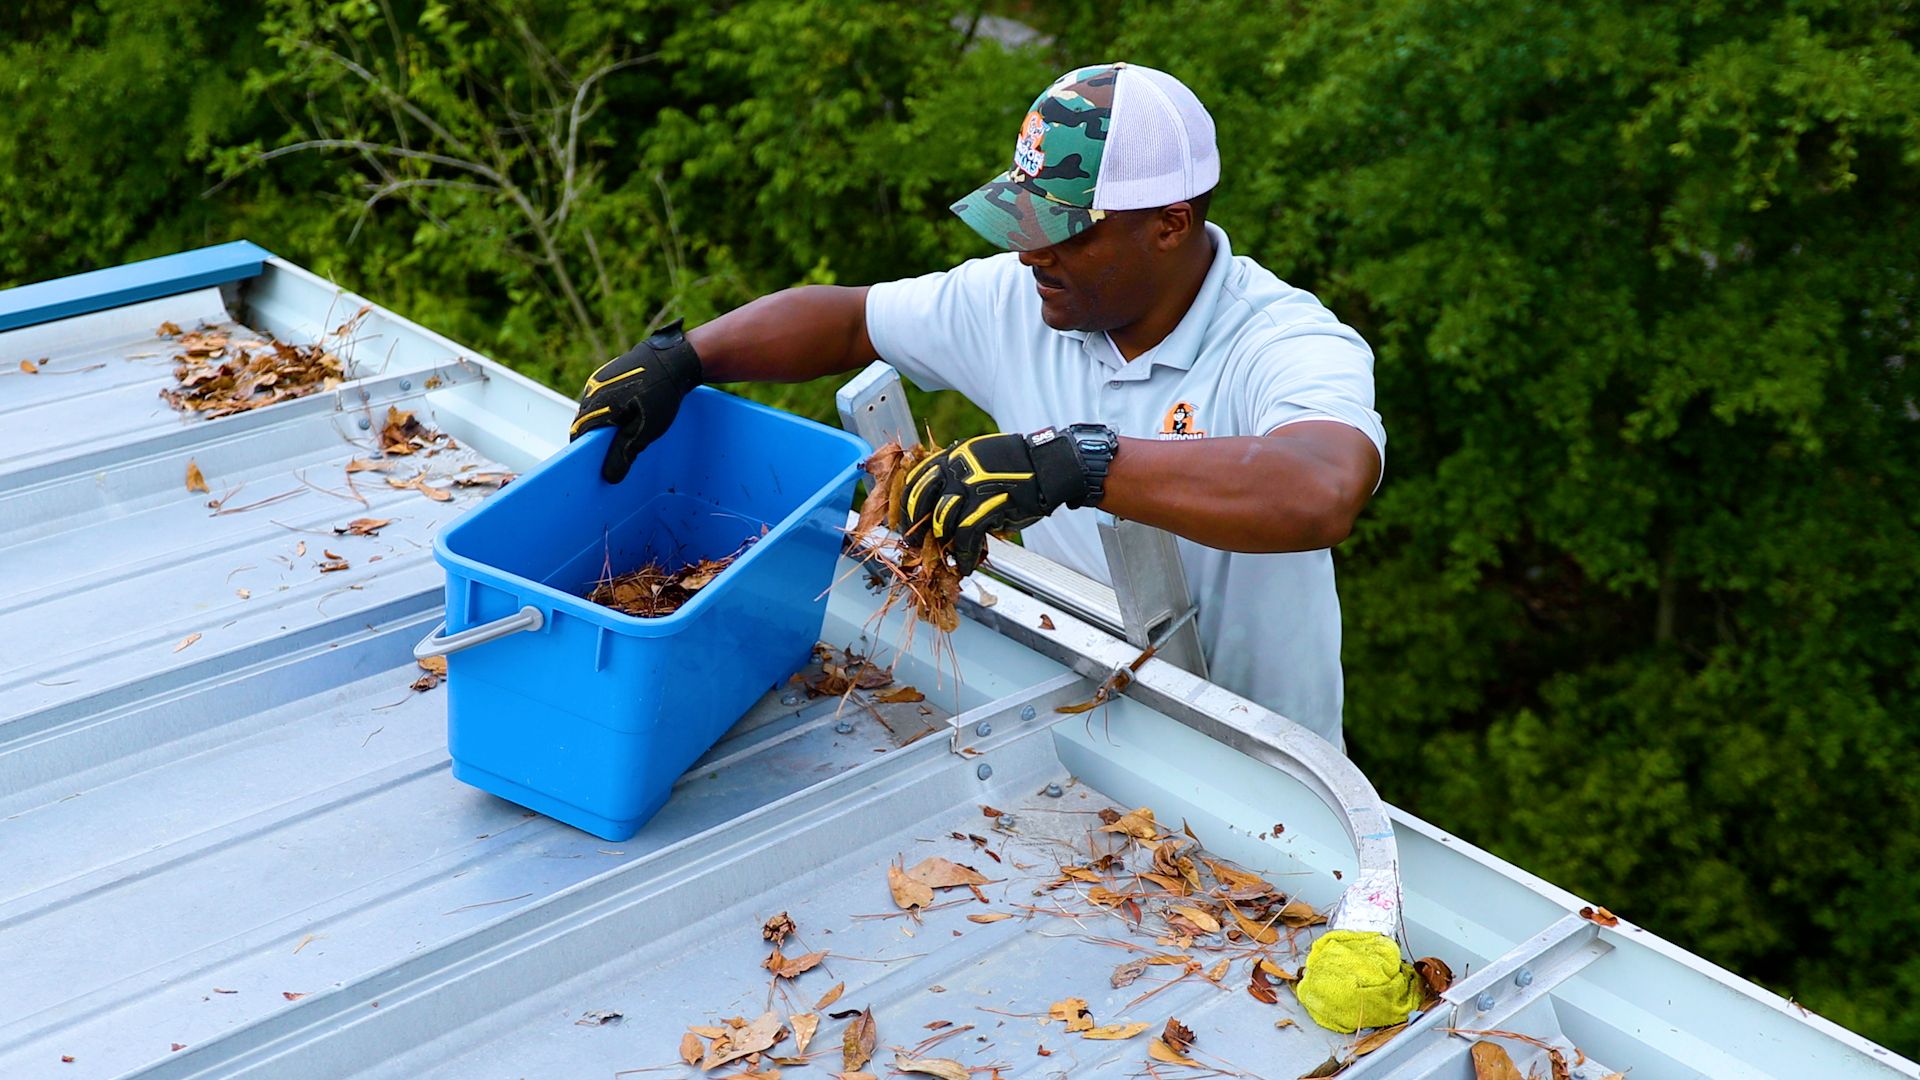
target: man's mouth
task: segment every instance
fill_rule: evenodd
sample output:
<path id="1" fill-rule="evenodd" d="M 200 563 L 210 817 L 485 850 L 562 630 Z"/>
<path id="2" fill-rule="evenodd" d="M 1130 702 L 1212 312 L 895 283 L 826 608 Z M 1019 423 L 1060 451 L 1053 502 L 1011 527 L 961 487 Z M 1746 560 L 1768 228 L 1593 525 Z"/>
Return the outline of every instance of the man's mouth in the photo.
<path id="1" fill-rule="evenodd" d="M 1065 292 L 1064 284 L 1039 274 L 1036 270 L 1034 274 L 1037 289 L 1042 299 L 1050 299 Z"/>

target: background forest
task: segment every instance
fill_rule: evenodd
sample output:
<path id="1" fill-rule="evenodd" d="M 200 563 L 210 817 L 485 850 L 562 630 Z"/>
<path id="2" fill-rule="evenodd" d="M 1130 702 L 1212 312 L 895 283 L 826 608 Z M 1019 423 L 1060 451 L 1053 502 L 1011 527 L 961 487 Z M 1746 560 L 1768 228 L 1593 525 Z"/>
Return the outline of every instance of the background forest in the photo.
<path id="1" fill-rule="evenodd" d="M 1002 166 L 1026 103 L 1064 67 L 1118 57 L 1169 69 L 1192 85 L 1217 118 L 1225 167 L 1213 212 L 1240 251 L 1316 294 L 1373 343 L 1390 448 L 1386 482 L 1339 557 L 1352 753 L 1390 800 L 1906 1054 L 1920 1057 L 1920 508 L 1920 378 L 1906 359 L 1920 349 L 1920 9 L 1903 2 L 1640 4 L 1607 0 L 961 3 L 834 0 L 502 0 L 462 5 L 393 0 L 23 0 L 0 28 L 0 286 L 246 237 L 570 393 L 588 370 L 670 316 L 699 322 L 766 291 L 802 282 L 862 283 L 930 271 L 988 251 L 944 206 Z M 821 384 L 751 390 L 794 411 L 829 417 L 832 387 Z M 917 407 L 949 439 L 985 423 L 963 402 L 922 398 Z"/>

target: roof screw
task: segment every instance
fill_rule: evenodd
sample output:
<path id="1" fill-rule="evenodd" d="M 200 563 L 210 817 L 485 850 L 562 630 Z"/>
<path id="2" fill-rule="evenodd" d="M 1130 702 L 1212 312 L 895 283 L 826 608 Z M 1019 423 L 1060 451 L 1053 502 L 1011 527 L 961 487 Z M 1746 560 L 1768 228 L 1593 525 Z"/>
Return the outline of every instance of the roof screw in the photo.
<path id="1" fill-rule="evenodd" d="M 1029 722 L 1035 719 L 1037 714 L 1034 705 L 1026 705 L 1022 710 L 1020 715 L 1023 722 Z"/>
<path id="2" fill-rule="evenodd" d="M 1521 969 L 1514 977 L 1513 982 L 1517 987 L 1524 988 L 1530 986 L 1534 980 L 1534 976 L 1530 969 Z"/>
<path id="3" fill-rule="evenodd" d="M 990 764 L 983 762 L 977 765 L 976 774 L 979 779 L 984 781 L 991 777 L 993 770 Z"/>
<path id="4" fill-rule="evenodd" d="M 1495 1003 L 1494 995 L 1490 992 L 1482 992 L 1475 1000 L 1476 1009 L 1483 1012 L 1491 1009 Z"/>
<path id="5" fill-rule="evenodd" d="M 795 692 L 788 692 L 780 698 L 781 704 L 789 706 L 795 706 L 800 704 L 802 700 L 801 694 Z"/>
<path id="6" fill-rule="evenodd" d="M 400 390 L 405 391 L 410 391 L 413 387 L 412 379 L 401 379 L 398 384 Z"/>
<path id="7" fill-rule="evenodd" d="M 851 722 L 843 720 L 835 724 L 835 731 L 839 734 L 850 734 L 854 728 Z"/>
<path id="8" fill-rule="evenodd" d="M 976 724 L 974 730 L 976 735 L 980 737 L 985 737 L 990 735 L 992 731 L 991 725 L 988 721 L 982 720 Z"/>
<path id="9" fill-rule="evenodd" d="M 371 425 L 368 417 L 360 417 L 357 421 L 357 426 L 362 430 L 369 430 Z"/>
<path id="10" fill-rule="evenodd" d="M 1048 797 L 1053 798 L 1060 798 L 1063 794 L 1063 790 L 1062 786 L 1056 783 L 1051 783 L 1046 786 L 1044 794 Z"/>
<path id="11" fill-rule="evenodd" d="M 358 391 L 358 396 L 363 402 L 369 400 L 370 396 L 369 390 L 362 386 Z"/>

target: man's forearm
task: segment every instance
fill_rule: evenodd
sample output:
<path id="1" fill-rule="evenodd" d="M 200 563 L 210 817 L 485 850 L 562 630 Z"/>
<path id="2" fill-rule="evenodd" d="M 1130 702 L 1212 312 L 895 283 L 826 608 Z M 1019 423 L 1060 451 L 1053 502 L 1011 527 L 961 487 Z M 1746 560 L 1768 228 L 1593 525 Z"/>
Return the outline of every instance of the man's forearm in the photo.
<path id="1" fill-rule="evenodd" d="M 1243 552 L 1303 551 L 1331 547 L 1344 539 L 1370 496 L 1380 468 L 1377 453 L 1363 434 L 1338 422 L 1307 421 L 1261 437 L 1229 437 L 1176 441 L 1125 438 L 1113 463 L 1102 508 L 1116 516 L 1159 527 L 1211 548 Z"/>
<path id="2" fill-rule="evenodd" d="M 704 378 L 709 382 L 797 382 L 848 371 L 877 358 L 865 328 L 865 287 L 807 286 L 766 295 L 688 332 L 688 339 L 700 357 Z"/>

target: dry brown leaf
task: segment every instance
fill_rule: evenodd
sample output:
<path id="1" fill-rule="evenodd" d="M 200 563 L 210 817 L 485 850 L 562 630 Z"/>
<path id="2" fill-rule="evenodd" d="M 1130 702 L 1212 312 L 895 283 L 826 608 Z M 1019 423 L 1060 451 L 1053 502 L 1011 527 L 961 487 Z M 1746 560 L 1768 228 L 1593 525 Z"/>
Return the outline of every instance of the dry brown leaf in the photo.
<path id="1" fill-rule="evenodd" d="M 457 487 L 483 487 L 500 488 L 517 478 L 517 474 L 510 472 L 474 472 L 456 476 L 453 481 Z"/>
<path id="2" fill-rule="evenodd" d="M 330 559 L 317 565 L 320 572 L 327 573 L 344 571 L 350 569 L 350 563 L 344 558 L 329 552 Z"/>
<path id="3" fill-rule="evenodd" d="M 1327 920 L 1326 916 L 1316 911 L 1308 904 L 1303 901 L 1293 900 L 1284 905 L 1279 913 L 1278 919 L 1281 924 L 1291 928 L 1300 928 L 1324 924 Z"/>
<path id="4" fill-rule="evenodd" d="M 1145 964 L 1157 966 L 1182 966 L 1192 961 L 1192 956 L 1185 954 L 1159 954 L 1145 958 Z"/>
<path id="5" fill-rule="evenodd" d="M 785 957 L 777 947 L 762 965 L 779 978 L 792 979 L 818 965 L 828 955 L 825 951 L 813 952 L 792 958 Z"/>
<path id="6" fill-rule="evenodd" d="M 1266 974 L 1289 983 L 1297 983 L 1300 977 L 1298 973 L 1287 971 L 1274 961 L 1263 957 L 1257 962 L 1257 967 Z"/>
<path id="7" fill-rule="evenodd" d="M 981 809 L 983 816 L 990 818 L 998 818 L 1004 815 L 1004 811 L 985 805 L 981 805 Z"/>
<path id="8" fill-rule="evenodd" d="M 1087 1009 L 1087 1003 L 1083 998 L 1071 997 L 1054 1003 L 1049 1008 L 1048 1020 L 1060 1020 L 1065 1022 L 1067 1032 L 1090 1030 L 1095 1024 Z"/>
<path id="9" fill-rule="evenodd" d="M 1582 907 L 1579 912 L 1581 917 L 1604 927 L 1613 927 L 1618 925 L 1620 919 L 1604 907 Z"/>
<path id="10" fill-rule="evenodd" d="M 1227 908 L 1243 933 L 1253 940 L 1261 944 L 1273 944 L 1278 938 L 1278 932 L 1273 927 L 1251 919 L 1241 912 L 1237 905 L 1229 904 Z"/>
<path id="11" fill-rule="evenodd" d="M 1302 1074 L 1300 1080 L 1319 1080 L 1336 1076 L 1345 1069 L 1347 1063 L 1341 1062 L 1336 1056 L 1330 1055 L 1328 1059 L 1308 1073 Z"/>
<path id="12" fill-rule="evenodd" d="M 845 1071 L 835 1074 L 837 1080 L 878 1080 L 875 1074 L 862 1071 Z"/>
<path id="13" fill-rule="evenodd" d="M 1154 1059 L 1166 1063 L 1198 1068 L 1204 1067 L 1198 1062 L 1173 1049 L 1162 1037 L 1155 1037 L 1149 1045 L 1149 1056 Z"/>
<path id="14" fill-rule="evenodd" d="M 693 1033 L 708 1039 L 714 1039 L 729 1035 L 732 1029 L 718 1026 L 690 1026 L 689 1030 Z"/>
<path id="15" fill-rule="evenodd" d="M 1131 984 L 1143 974 L 1149 964 L 1146 960 L 1142 959 L 1122 964 L 1116 967 L 1110 977 L 1110 983 L 1113 988 L 1122 988 Z"/>
<path id="16" fill-rule="evenodd" d="M 1251 996 L 1264 1004 L 1277 1004 L 1278 1000 L 1277 992 L 1267 978 L 1266 960 L 1255 965 L 1252 971 L 1248 991 Z"/>
<path id="17" fill-rule="evenodd" d="M 176 653 L 192 645 L 202 638 L 201 632 L 195 632 L 188 635 L 184 638 L 173 648 L 172 652 Z"/>
<path id="18" fill-rule="evenodd" d="M 288 992 L 282 991 L 283 998 L 288 1001 L 294 1001 L 308 996 L 306 992 Z"/>
<path id="19" fill-rule="evenodd" d="M 1494 1042 L 1482 1039 L 1473 1045 L 1470 1052 L 1475 1080 L 1524 1080 L 1522 1075 L 1505 1049 Z"/>
<path id="20" fill-rule="evenodd" d="M 156 336 L 165 337 L 178 337 L 182 332 L 181 328 L 176 324 L 170 321 L 164 321 L 159 327 L 156 332 Z"/>
<path id="21" fill-rule="evenodd" d="M 1097 1040 L 1125 1040 L 1136 1036 L 1152 1026 L 1148 1021 L 1131 1023 L 1100 1026 L 1081 1032 L 1083 1038 Z"/>
<path id="22" fill-rule="evenodd" d="M 381 460 L 355 458 L 350 460 L 345 470 L 348 474 L 367 471 L 379 471 L 383 472 L 392 467 L 392 462 Z"/>
<path id="23" fill-rule="evenodd" d="M 1208 934 L 1216 932 L 1220 929 L 1220 923 L 1213 915 L 1199 908 L 1190 906 L 1173 906 L 1168 910 L 1181 916 Z"/>
<path id="24" fill-rule="evenodd" d="M 785 938 L 797 929 L 796 925 L 787 912 L 783 911 L 767 919 L 762 926 L 763 939 L 773 942 L 777 946 L 783 942 Z"/>
<path id="25" fill-rule="evenodd" d="M 1381 1028 L 1360 1039 L 1353 1047 L 1352 1057 L 1359 1057 L 1374 1052 L 1403 1031 L 1407 1026 L 1406 1021 L 1389 1027 Z"/>
<path id="26" fill-rule="evenodd" d="M 1144 840 L 1153 840 L 1159 833 L 1152 809 L 1146 807 L 1140 807 L 1128 813 L 1121 815 L 1113 822 L 1102 826 L 1100 831 L 1120 833 Z"/>
<path id="27" fill-rule="evenodd" d="M 843 1035 L 843 1065 L 846 1072 L 858 1070 L 871 1059 L 877 1038 L 876 1027 L 869 1007 L 847 1025 Z"/>
<path id="28" fill-rule="evenodd" d="M 783 1028 L 777 1013 L 767 1011 L 747 1025 L 731 1032 L 725 1040 L 716 1040 L 703 1058 L 700 1067 L 704 1070 L 710 1070 L 722 1064 L 772 1048 Z"/>
<path id="29" fill-rule="evenodd" d="M 1038 627 L 1043 630 L 1055 630 L 1056 626 L 1048 614 L 1043 613 L 1040 617 Z"/>
<path id="30" fill-rule="evenodd" d="M 210 489 L 201 470 L 194 459 L 190 459 L 186 469 L 185 480 L 186 487 L 190 492 L 209 493 Z"/>
<path id="31" fill-rule="evenodd" d="M 251 595 L 250 590 L 245 588 L 237 588 L 236 593 L 237 597 L 243 600 L 249 599 Z"/>
<path id="32" fill-rule="evenodd" d="M 380 529 L 391 523 L 392 519 L 357 518 L 351 521 L 345 526 L 336 526 L 333 531 L 337 535 L 376 536 Z"/>
<path id="33" fill-rule="evenodd" d="M 23 373 L 32 375 L 36 375 L 40 373 L 38 362 L 30 359 L 24 359 L 19 362 L 19 370 Z"/>
<path id="34" fill-rule="evenodd" d="M 1413 965 L 1416 972 L 1420 977 L 1429 997 L 1436 997 L 1446 992 L 1450 987 L 1453 980 L 1453 975 L 1448 964 L 1436 957 L 1424 957 L 1415 960 Z"/>
<path id="35" fill-rule="evenodd" d="M 1221 959 L 1205 972 L 1205 977 L 1210 981 L 1218 983 L 1223 979 L 1226 974 L 1230 964 L 1229 959 Z"/>
<path id="36" fill-rule="evenodd" d="M 817 1010 L 823 1010 L 839 999 L 844 992 L 845 986 L 843 982 L 837 984 L 819 999 L 813 1007 Z"/>
<path id="37" fill-rule="evenodd" d="M 969 921 L 979 924 L 989 924 L 1010 919 L 1015 917 L 1008 913 L 987 913 L 967 916 Z"/>
<path id="38" fill-rule="evenodd" d="M 1060 873 L 1064 879 L 1070 879 L 1090 883 L 1100 883 L 1103 879 L 1097 872 L 1088 867 L 1076 866 L 1061 867 Z"/>
<path id="39" fill-rule="evenodd" d="M 796 1041 L 795 1048 L 797 1053 L 804 1054 L 820 1022 L 819 1015 L 812 1013 L 793 1014 L 789 1019 L 789 1025 L 793 1032 Z"/>
<path id="40" fill-rule="evenodd" d="M 1160 1037 L 1170 1049 L 1183 1054 L 1190 1048 L 1195 1039 L 1195 1035 L 1191 1029 L 1176 1019 L 1169 1018 Z"/>
<path id="41" fill-rule="evenodd" d="M 1221 883 L 1229 886 L 1245 888 L 1254 887 L 1273 888 L 1266 881 L 1257 875 L 1238 870 L 1220 862 L 1202 857 L 1202 861 L 1214 874 Z"/>
<path id="42" fill-rule="evenodd" d="M 680 1058 L 687 1064 L 697 1064 L 703 1057 L 705 1053 L 705 1048 L 699 1036 L 691 1032 L 684 1033 L 679 1048 Z"/>
<path id="43" fill-rule="evenodd" d="M 893 704 L 898 703 L 914 703 L 924 701 L 926 696 L 914 687 L 908 686 L 904 686 L 874 696 L 874 700 L 881 703 Z"/>
<path id="44" fill-rule="evenodd" d="M 958 1062 L 950 1059 L 919 1059 L 897 1054 L 892 1066 L 895 1070 L 906 1073 L 915 1073 L 938 1077 L 942 1080 L 970 1080 L 970 1071 Z"/>
<path id="45" fill-rule="evenodd" d="M 934 898 L 932 888 L 924 883 L 909 876 L 897 864 L 890 864 L 888 868 L 888 883 L 894 901 L 901 910 L 909 910 L 915 907 L 924 907 L 932 903 Z"/>
<path id="46" fill-rule="evenodd" d="M 427 482 L 427 474 L 423 472 L 405 481 L 388 476 L 386 480 L 390 487 L 403 490 L 414 490 L 437 502 L 452 501 L 453 495 L 448 491 L 430 486 Z"/>
<path id="47" fill-rule="evenodd" d="M 1086 894 L 1086 899 L 1091 902 L 1103 906 L 1117 906 L 1125 902 L 1129 899 L 1127 894 L 1116 893 L 1103 886 L 1096 885 L 1088 890 Z"/>
<path id="48" fill-rule="evenodd" d="M 989 884 L 990 880 L 972 868 L 936 856 L 927 858 L 905 872 L 907 876 L 932 888 L 948 888 L 969 885 Z"/>
<path id="49" fill-rule="evenodd" d="M 1189 894 L 1190 890 L 1185 880 L 1181 878 L 1150 872 L 1139 875 L 1145 879 L 1151 881 L 1177 896 L 1183 897 Z"/>
<path id="50" fill-rule="evenodd" d="M 296 558 L 303 557 L 306 553 L 307 549 L 307 545 L 305 541 L 298 541 L 294 554 Z"/>

